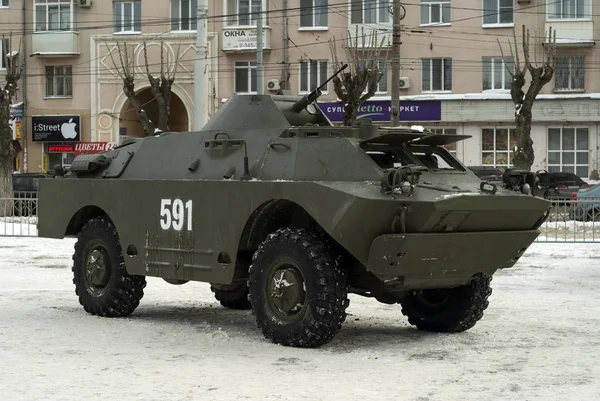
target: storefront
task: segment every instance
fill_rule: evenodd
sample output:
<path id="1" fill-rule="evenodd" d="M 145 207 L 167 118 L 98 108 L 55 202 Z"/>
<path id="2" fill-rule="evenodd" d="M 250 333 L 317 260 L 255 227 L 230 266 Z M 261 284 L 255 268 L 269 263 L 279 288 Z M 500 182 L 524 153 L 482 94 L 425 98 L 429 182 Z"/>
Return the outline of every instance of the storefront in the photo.
<path id="1" fill-rule="evenodd" d="M 447 147 L 466 165 L 482 165 L 505 167 L 512 165 L 513 148 L 516 143 L 514 116 L 514 105 L 508 93 L 498 94 L 482 94 L 411 96 L 400 100 L 400 125 L 421 125 L 437 133 L 470 135 L 472 137 Z M 534 146 L 535 160 L 531 170 L 540 170 L 572 172 L 583 178 L 589 178 L 592 173 L 598 170 L 599 162 L 598 124 L 600 124 L 600 103 L 590 95 L 549 95 L 538 95 L 534 106 L 531 134 Z M 358 113 L 358 118 L 371 118 L 374 123 L 389 125 L 391 102 L 389 97 L 372 97 L 362 105 Z M 343 105 L 339 102 L 319 102 L 319 106 L 333 123 L 343 122 Z"/>

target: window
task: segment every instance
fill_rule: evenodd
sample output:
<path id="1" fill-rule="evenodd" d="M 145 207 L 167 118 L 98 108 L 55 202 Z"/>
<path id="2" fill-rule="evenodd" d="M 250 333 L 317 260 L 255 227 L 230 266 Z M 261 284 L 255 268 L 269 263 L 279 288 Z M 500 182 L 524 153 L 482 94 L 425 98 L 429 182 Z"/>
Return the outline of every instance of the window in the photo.
<path id="1" fill-rule="evenodd" d="M 498 24 L 514 24 L 513 9 L 513 4 L 514 0 L 483 0 L 483 25 Z"/>
<path id="2" fill-rule="evenodd" d="M 193 31 L 197 29 L 197 0 L 171 0 L 171 31 Z"/>
<path id="3" fill-rule="evenodd" d="M 46 66 L 46 97 L 72 97 L 72 66 Z"/>
<path id="4" fill-rule="evenodd" d="M 390 0 L 351 0 L 351 24 L 390 23 Z"/>
<path id="5" fill-rule="evenodd" d="M 234 73 L 235 77 L 234 88 L 234 93 L 255 93 L 257 90 L 257 77 L 256 62 L 235 62 Z"/>
<path id="6" fill-rule="evenodd" d="M 45 31 L 51 31 L 72 30 L 76 27 L 74 26 L 75 18 L 75 10 L 72 0 L 35 0 L 34 26 L 36 32 Z"/>
<path id="7" fill-rule="evenodd" d="M 588 178 L 589 159 L 589 128 L 548 128 L 548 172 L 561 172 L 574 173 L 580 177 L 584 178 Z"/>
<path id="8" fill-rule="evenodd" d="M 2 70 L 6 69 L 6 59 L 5 55 L 8 53 L 9 49 L 9 39 L 5 39 L 2 41 L 0 50 L 1 52 L 0 70 Z"/>
<path id="9" fill-rule="evenodd" d="M 0 3 L 0 7 L 9 7 L 9 0 L 1 0 Z"/>
<path id="10" fill-rule="evenodd" d="M 113 3 L 114 25 L 114 32 L 141 32 L 141 1 L 116 1 Z"/>
<path id="11" fill-rule="evenodd" d="M 321 27 L 328 27 L 328 0 L 300 0 L 300 28 Z"/>
<path id="12" fill-rule="evenodd" d="M 591 19 L 591 0 L 549 0 L 547 3 L 547 13 L 548 19 Z"/>
<path id="13" fill-rule="evenodd" d="M 512 162 L 512 156 L 514 149 L 517 144 L 516 129 L 510 128 L 503 128 L 498 127 L 494 128 L 482 128 L 482 164 L 497 167 L 510 167 Z"/>
<path id="14" fill-rule="evenodd" d="M 421 0 L 421 25 L 437 24 L 442 23 L 450 23 L 450 7 L 451 3 L 450 0 Z"/>
<path id="15" fill-rule="evenodd" d="M 310 92 L 318 86 L 322 84 L 327 78 L 327 71 L 328 63 L 326 60 L 320 61 L 313 60 L 311 61 L 300 61 L 300 92 Z M 321 91 L 324 93 L 328 93 L 328 85 Z"/>
<path id="16" fill-rule="evenodd" d="M 422 91 L 452 91 L 452 65 L 451 58 L 436 58 L 432 59 L 422 59 Z"/>
<path id="17" fill-rule="evenodd" d="M 381 77 L 378 83 L 376 91 L 378 93 L 382 93 L 387 92 L 387 69 L 388 69 L 386 60 L 379 60 L 378 63 L 378 71 L 381 75 Z M 367 93 L 369 89 L 368 84 L 364 89 L 363 93 Z"/>
<path id="18" fill-rule="evenodd" d="M 441 135 L 447 134 L 448 135 L 454 135 L 458 134 L 456 128 L 429 128 L 432 134 Z M 457 143 L 456 142 L 449 144 L 443 146 L 456 158 L 457 156 L 457 146 L 456 148 Z"/>
<path id="19" fill-rule="evenodd" d="M 483 80 L 482 85 L 483 90 L 510 90 L 512 78 L 507 68 L 512 72 L 514 69 L 514 62 L 512 57 L 506 57 L 506 64 L 502 57 L 482 57 Z"/>
<path id="20" fill-rule="evenodd" d="M 262 9 L 262 0 L 227 0 L 227 25 L 252 26 L 256 26 L 256 17 L 259 12 L 263 12 L 262 17 L 263 25 L 268 23 L 268 14 L 264 13 Z"/>
<path id="21" fill-rule="evenodd" d="M 576 56 L 574 57 L 557 57 L 556 62 L 556 67 L 554 83 L 555 83 L 555 90 L 585 90 L 585 56 Z"/>

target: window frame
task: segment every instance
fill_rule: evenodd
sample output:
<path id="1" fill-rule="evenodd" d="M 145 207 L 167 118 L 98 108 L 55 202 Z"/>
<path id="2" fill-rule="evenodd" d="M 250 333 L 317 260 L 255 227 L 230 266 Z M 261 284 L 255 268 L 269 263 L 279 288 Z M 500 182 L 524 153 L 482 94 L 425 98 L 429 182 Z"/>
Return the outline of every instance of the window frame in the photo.
<path id="1" fill-rule="evenodd" d="M 500 22 L 501 4 L 501 0 L 491 0 L 496 2 L 494 10 L 496 17 L 496 22 L 486 22 L 486 10 L 485 6 L 486 0 L 482 0 L 482 27 L 484 28 L 489 27 L 493 28 L 504 27 L 514 27 L 515 23 L 515 0 L 512 0 L 511 11 L 511 22 Z"/>
<path id="2" fill-rule="evenodd" d="M 593 20 L 592 9 L 592 0 L 548 0 L 544 3 L 546 3 L 546 21 L 572 21 Z M 583 2 L 583 17 L 562 17 L 562 15 L 559 17 L 554 17 L 551 8 L 559 1 L 561 2 L 561 14 L 563 14 L 562 10 L 564 9 L 564 2 L 567 1 Z"/>
<path id="3" fill-rule="evenodd" d="M 0 49 L 1 53 L 0 55 L 3 57 L 0 57 L 0 71 L 5 71 L 7 70 L 7 66 L 5 64 L 6 60 L 5 58 L 5 54 L 7 54 L 10 46 L 10 42 L 8 38 L 3 38 L 5 39 L 0 42 Z"/>
<path id="4" fill-rule="evenodd" d="M 56 99 L 73 98 L 73 80 L 72 65 L 46 65 L 45 68 L 45 94 L 44 99 Z M 66 92 L 67 84 L 67 80 L 71 81 L 70 82 L 70 94 L 56 95 L 57 83 L 56 81 L 57 77 L 63 77 L 63 91 Z M 52 76 L 52 94 L 49 94 L 48 89 L 49 77 L 48 72 L 51 68 L 53 73 Z M 57 74 L 57 69 L 64 69 L 65 73 L 61 74 Z M 68 74 L 66 73 L 68 68 Z"/>
<path id="5" fill-rule="evenodd" d="M 250 60 L 245 61 L 241 60 L 242 61 L 234 61 L 234 72 L 233 76 L 234 84 L 233 88 L 234 94 L 257 94 L 259 90 L 252 90 L 252 86 L 253 80 L 252 75 L 252 71 L 254 71 L 255 81 L 254 83 L 257 88 L 258 83 L 257 76 L 257 62 Z M 247 82 L 249 90 L 243 92 L 237 90 L 237 70 L 247 70 L 248 72 Z"/>
<path id="6" fill-rule="evenodd" d="M 516 127 L 508 126 L 481 126 L 481 146 L 480 150 L 481 164 L 483 166 L 491 166 L 495 168 L 500 167 L 510 168 L 512 165 L 512 155 L 514 154 L 514 150 L 511 145 L 511 138 L 514 134 L 514 138 L 516 141 Z M 500 130 L 507 130 L 507 150 L 497 148 L 497 132 Z M 493 150 L 484 150 L 484 141 L 483 139 L 485 130 L 493 130 Z M 497 162 L 497 153 L 507 153 L 507 164 Z M 493 163 L 486 163 L 484 154 L 489 154 L 490 152 L 493 156 Z"/>
<path id="7" fill-rule="evenodd" d="M 389 9 L 392 5 L 392 0 L 350 0 L 348 4 L 348 16 L 350 24 L 355 25 L 367 25 L 371 24 L 378 25 L 392 25 L 392 20 L 391 16 L 389 12 L 384 15 L 387 15 L 387 21 L 382 21 L 381 17 L 384 10 L 389 11 Z M 376 17 L 374 22 L 365 22 L 365 1 L 375 1 L 377 5 L 374 9 L 376 10 L 375 15 Z M 360 21 L 356 22 L 354 18 L 355 16 L 354 12 L 357 12 L 358 10 L 354 11 L 353 6 L 358 3 L 360 3 Z M 373 9 L 371 7 L 367 9 Z"/>
<path id="8" fill-rule="evenodd" d="M 554 83 L 553 90 L 557 92 L 584 92 L 586 85 L 585 79 L 586 79 L 586 55 L 578 55 L 576 56 L 562 56 L 556 58 L 556 67 L 555 72 L 553 78 Z M 571 88 L 573 77 L 573 62 L 580 57 L 583 61 L 582 68 L 582 88 Z M 566 88 L 558 88 L 558 80 L 559 66 L 562 67 L 562 64 L 558 64 L 560 59 L 566 59 L 568 65 L 567 78 L 567 82 L 568 84 Z"/>
<path id="9" fill-rule="evenodd" d="M 182 29 L 182 25 L 185 20 L 181 17 L 182 6 L 181 2 L 184 0 L 170 0 L 169 5 L 169 10 L 170 15 L 169 22 L 169 26 L 170 32 L 181 32 L 186 33 L 193 32 L 197 32 L 197 22 L 196 18 L 197 14 L 197 6 L 198 8 L 197 0 L 189 0 L 189 15 L 188 19 L 189 25 L 189 29 Z M 177 3 L 177 7 L 178 15 L 174 17 L 173 13 L 175 8 L 175 3 Z"/>
<path id="10" fill-rule="evenodd" d="M 47 0 L 34 0 L 33 7 L 33 20 L 34 32 L 64 32 L 75 31 L 77 20 L 76 21 L 77 16 L 75 8 L 74 0 L 58 0 L 55 2 L 50 2 Z M 49 29 L 50 27 L 49 9 L 58 5 L 58 14 L 59 22 L 58 20 L 59 29 Z M 69 27 L 64 29 L 60 28 L 61 23 L 60 19 L 62 6 L 68 6 L 69 8 L 69 21 L 68 23 Z M 45 29 L 38 29 L 38 10 L 43 8 L 45 9 Z"/>
<path id="11" fill-rule="evenodd" d="M 590 145 L 591 133 L 592 131 L 589 126 L 548 126 L 547 129 L 547 172 L 553 172 L 557 171 L 566 172 L 571 172 L 582 178 L 589 178 L 590 162 Z M 563 139 L 563 132 L 568 129 L 573 129 L 573 150 L 569 149 L 563 149 L 564 142 Z M 560 135 L 559 137 L 560 149 L 550 149 L 550 134 L 551 130 L 559 130 Z M 578 150 L 578 131 L 582 130 L 585 131 L 587 138 L 587 148 L 583 150 Z M 563 160 L 564 154 L 569 152 L 573 152 L 573 163 L 564 163 Z M 559 154 L 559 163 L 550 163 L 550 153 Z M 578 163 L 578 154 L 587 154 L 587 163 Z M 577 173 L 577 167 L 586 167 L 586 174 L 583 176 Z M 565 167 L 573 167 L 573 171 L 565 170 Z M 558 166 L 559 170 L 551 169 Z"/>
<path id="12" fill-rule="evenodd" d="M 142 0 L 113 0 L 113 34 L 141 34 L 142 10 Z M 131 20 L 125 23 L 125 4 L 131 4 L 132 9 Z M 117 7 L 119 7 L 120 26 L 118 25 L 117 16 Z M 133 29 L 125 29 L 125 25 Z M 135 14 L 139 11 L 139 15 Z M 139 30 L 135 29 L 139 27 Z"/>
<path id="13" fill-rule="evenodd" d="M 437 135 L 441 133 L 441 135 L 457 135 L 458 129 L 455 127 L 429 127 L 427 128 L 432 134 Z M 458 160 L 457 151 L 458 148 L 457 143 L 459 142 L 454 142 L 443 146 L 452 156 Z M 446 132 L 451 131 L 453 132 Z"/>
<path id="14" fill-rule="evenodd" d="M 298 64 L 298 94 L 300 95 L 309 93 L 316 88 L 311 86 L 311 64 L 309 63 L 316 62 L 317 64 L 317 76 L 316 81 L 317 85 L 318 85 L 325 81 L 328 77 L 331 66 L 330 61 L 326 59 L 317 59 L 315 60 L 300 60 Z M 306 76 L 308 89 L 303 91 L 302 87 L 302 79 L 303 81 L 302 66 L 303 64 L 307 64 L 308 67 Z M 325 75 L 321 77 L 321 64 L 326 62 Z M 329 82 L 326 86 L 324 89 L 321 89 L 322 94 L 329 94 Z"/>
<path id="15" fill-rule="evenodd" d="M 451 0 L 421 0 L 419 4 L 420 4 L 420 26 L 450 26 L 451 24 L 452 9 L 451 8 Z M 433 5 L 439 6 L 440 20 L 439 22 L 432 22 L 432 11 Z M 446 3 L 448 6 L 448 21 L 444 21 L 444 6 Z M 428 15 L 428 22 L 423 22 L 423 10 L 426 6 Z"/>
<path id="16" fill-rule="evenodd" d="M 244 13 L 240 12 L 240 0 L 224 0 L 224 8 L 226 17 L 223 25 L 230 27 L 256 27 L 256 21 L 253 15 L 256 11 L 253 11 L 253 3 L 260 3 L 260 11 L 262 14 L 262 18 L 263 26 L 267 26 L 268 24 L 267 3 L 265 0 L 248 0 L 248 12 Z M 248 16 L 249 24 L 240 24 L 240 15 Z M 229 11 L 232 7 L 233 11 Z"/>
<path id="17" fill-rule="evenodd" d="M 452 86 L 453 82 L 452 77 L 452 57 L 433 57 L 429 58 L 422 58 L 421 69 L 421 93 L 452 93 Z M 433 60 L 442 60 L 441 71 L 440 69 L 441 76 L 440 78 L 442 89 L 433 89 L 433 83 L 434 71 Z M 429 64 L 429 88 L 425 90 L 425 64 L 428 60 Z M 449 89 L 445 89 L 448 82 L 446 82 L 446 72 L 445 74 L 446 65 L 449 61 L 450 64 L 449 73 Z"/>
<path id="18" fill-rule="evenodd" d="M 299 0 L 300 7 L 299 14 L 298 29 L 299 31 L 316 30 L 328 30 L 329 18 L 329 0 Z M 325 6 L 323 10 L 324 17 L 326 22 L 325 25 L 317 25 L 316 20 L 320 16 L 315 9 L 315 7 L 323 7 L 315 3 L 324 2 Z M 305 11 L 309 11 L 309 15 L 311 18 L 311 25 L 303 25 L 303 12 L 307 12 Z M 311 7 L 303 7 L 302 4 L 303 1 L 307 1 L 311 3 Z"/>
<path id="19" fill-rule="evenodd" d="M 500 56 L 482 56 L 482 91 L 505 92 L 510 90 L 512 80 L 512 76 L 507 69 L 507 64 L 514 71 L 514 57 L 508 57 L 504 58 Z M 502 76 L 502 88 L 495 88 L 496 79 L 495 68 L 497 60 L 501 62 Z M 486 61 L 489 61 L 490 75 L 490 89 L 485 88 L 486 67 Z"/>

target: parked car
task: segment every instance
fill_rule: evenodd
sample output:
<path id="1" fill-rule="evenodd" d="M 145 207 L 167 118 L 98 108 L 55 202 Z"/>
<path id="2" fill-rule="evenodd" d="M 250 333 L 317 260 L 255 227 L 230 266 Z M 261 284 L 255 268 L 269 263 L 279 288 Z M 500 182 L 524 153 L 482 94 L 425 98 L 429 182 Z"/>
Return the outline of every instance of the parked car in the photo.
<path id="1" fill-rule="evenodd" d="M 572 194 L 570 212 L 570 218 L 580 221 L 600 221 L 600 185 L 596 184 L 587 188 L 583 188 Z"/>
<path id="2" fill-rule="evenodd" d="M 14 216 L 31 216 L 37 214 L 37 199 L 39 187 L 39 180 L 49 178 L 53 176 L 39 173 L 13 173 L 12 178 L 13 192 L 16 199 L 14 205 Z"/>
<path id="3" fill-rule="evenodd" d="M 483 181 L 494 183 L 498 186 L 502 186 L 502 178 L 503 172 L 500 168 L 489 166 L 467 166 L 472 171 Z"/>
<path id="4" fill-rule="evenodd" d="M 534 195 L 553 200 L 571 200 L 573 194 L 579 191 L 590 187 L 588 184 L 575 174 L 566 172 L 547 172 L 544 170 L 536 172 L 536 184 L 533 191 Z"/>

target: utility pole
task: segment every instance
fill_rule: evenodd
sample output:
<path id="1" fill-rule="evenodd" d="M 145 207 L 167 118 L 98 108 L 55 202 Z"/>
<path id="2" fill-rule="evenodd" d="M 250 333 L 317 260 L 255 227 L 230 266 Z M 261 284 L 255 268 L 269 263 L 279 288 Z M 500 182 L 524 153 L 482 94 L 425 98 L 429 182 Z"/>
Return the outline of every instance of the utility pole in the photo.
<path id="1" fill-rule="evenodd" d="M 288 4 L 288 0 L 283 0 L 283 36 L 284 34 L 283 40 L 284 54 L 283 58 L 284 68 L 283 81 L 284 85 L 283 89 L 289 89 L 288 85 L 289 69 L 288 41 L 288 19 L 287 14 Z"/>
<path id="2" fill-rule="evenodd" d="M 208 91 L 206 83 L 208 65 L 207 58 L 207 34 L 208 0 L 199 0 L 197 10 L 197 32 L 196 55 L 194 65 L 194 107 L 193 130 L 200 130 L 206 124 L 207 114 L 207 105 Z"/>
<path id="3" fill-rule="evenodd" d="M 263 95 L 264 93 L 263 51 L 263 39 L 262 6 L 265 2 L 261 2 L 261 10 L 257 13 L 256 22 L 257 46 L 257 95 Z"/>
<path id="4" fill-rule="evenodd" d="M 400 36 L 400 20 L 401 22 L 400 13 L 401 13 L 400 0 L 393 0 L 393 29 L 392 38 L 393 36 L 392 45 L 392 74 L 391 78 L 392 82 L 391 99 L 391 126 L 399 126 L 399 102 L 400 92 L 399 88 L 400 66 L 400 47 L 401 43 Z"/>

